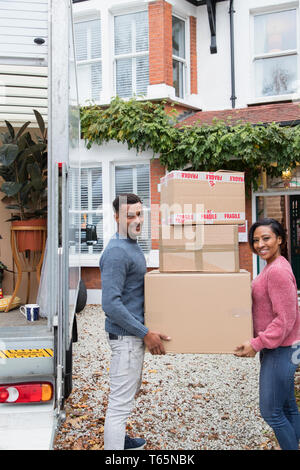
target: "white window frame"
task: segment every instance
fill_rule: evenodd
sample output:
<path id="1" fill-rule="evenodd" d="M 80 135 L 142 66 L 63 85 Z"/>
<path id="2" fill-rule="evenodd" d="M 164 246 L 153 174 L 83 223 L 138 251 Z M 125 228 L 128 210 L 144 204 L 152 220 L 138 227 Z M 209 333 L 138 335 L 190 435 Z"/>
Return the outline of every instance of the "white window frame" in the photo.
<path id="1" fill-rule="evenodd" d="M 136 13 L 146 12 L 148 16 L 148 9 L 142 8 L 144 9 L 135 9 L 133 10 L 129 9 L 126 11 L 114 12 L 113 17 L 113 72 L 114 94 L 116 97 L 117 93 L 117 60 L 122 59 L 132 59 L 132 93 L 131 97 L 137 94 L 136 83 L 136 57 L 144 57 L 148 56 L 149 61 L 149 41 L 148 44 L 148 51 L 135 52 L 123 54 L 116 55 L 115 50 L 115 17 L 119 16 L 123 16 Z M 135 44 L 134 37 L 135 39 L 134 33 L 132 43 Z M 130 98 L 130 97 L 126 97 L 125 100 Z M 135 33 L 135 31 L 132 32 Z"/>
<path id="2" fill-rule="evenodd" d="M 172 13 L 172 18 L 175 17 L 184 22 L 185 49 L 185 58 L 177 56 L 172 53 L 172 74 L 173 72 L 173 60 L 174 60 L 183 64 L 183 73 L 182 82 L 183 96 L 175 96 L 183 101 L 185 99 L 188 92 L 187 84 L 189 80 L 188 72 L 189 68 L 189 53 L 190 49 L 189 44 L 189 27 L 188 23 L 187 18 L 179 14 L 174 10 Z M 172 42 L 172 51 L 173 49 L 173 40 Z M 172 29 L 172 37 L 173 35 L 173 27 Z"/>
<path id="3" fill-rule="evenodd" d="M 299 69 L 300 61 L 300 44 L 299 40 L 300 24 L 299 3 L 292 2 L 285 5 L 276 6 L 265 8 L 261 8 L 250 11 L 251 16 L 250 20 L 251 30 L 251 37 L 250 48 L 252 85 L 251 86 L 251 97 L 248 104 L 255 103 L 285 101 L 298 98 L 300 97 L 300 73 L 298 72 L 297 82 L 298 86 L 296 93 L 265 96 L 257 96 L 255 89 L 255 60 L 279 57 L 285 57 L 293 55 L 296 55 L 297 59 L 297 70 Z M 284 12 L 291 10 L 296 10 L 296 38 L 297 44 L 296 49 L 282 52 L 273 53 L 255 54 L 254 47 L 254 36 L 255 24 L 254 26 L 255 17 L 268 14 Z"/>
<path id="4" fill-rule="evenodd" d="M 83 23 L 91 21 L 98 20 L 100 23 L 101 48 L 101 57 L 93 59 L 92 58 L 84 60 L 76 60 L 77 69 L 80 70 L 80 67 L 85 67 L 83 66 L 91 65 L 99 62 L 102 66 L 103 55 L 102 44 L 103 46 L 102 23 L 100 14 L 91 14 L 93 15 L 79 16 L 75 16 L 74 20 L 74 24 Z M 93 93 L 92 92 L 92 87 L 90 90 L 90 101 L 95 101 L 98 105 L 101 100 L 101 93 L 103 89 L 103 65 L 101 68 L 101 83 L 102 83 L 99 97 L 95 100 L 92 97 Z M 88 45 L 87 50 L 90 51 L 89 45 L 91 44 L 91 40 L 90 31 L 88 31 L 88 35 L 87 39 Z"/>

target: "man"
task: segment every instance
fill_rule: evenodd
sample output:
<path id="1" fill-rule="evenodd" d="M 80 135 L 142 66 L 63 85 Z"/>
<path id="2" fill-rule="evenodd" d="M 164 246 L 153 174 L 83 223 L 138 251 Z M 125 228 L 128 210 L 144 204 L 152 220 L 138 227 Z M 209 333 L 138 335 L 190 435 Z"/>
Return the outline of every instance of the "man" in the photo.
<path id="1" fill-rule="evenodd" d="M 140 387 L 144 356 L 145 345 L 152 354 L 166 354 L 162 341 L 171 339 L 159 333 L 150 331 L 144 324 L 144 276 L 146 272 L 146 264 L 144 255 L 137 242 L 137 238 L 141 233 L 143 221 L 143 211 L 141 199 L 136 194 L 123 194 L 116 198 L 113 203 L 115 218 L 118 227 L 117 232 L 112 238 L 101 256 L 100 263 L 102 286 L 102 307 L 106 315 L 105 326 L 112 353 L 110 368 L 110 392 L 104 430 L 104 450 L 141 449 L 145 446 L 145 440 L 140 438 L 131 438 L 125 434 L 126 422 L 134 404 L 134 398 Z"/>

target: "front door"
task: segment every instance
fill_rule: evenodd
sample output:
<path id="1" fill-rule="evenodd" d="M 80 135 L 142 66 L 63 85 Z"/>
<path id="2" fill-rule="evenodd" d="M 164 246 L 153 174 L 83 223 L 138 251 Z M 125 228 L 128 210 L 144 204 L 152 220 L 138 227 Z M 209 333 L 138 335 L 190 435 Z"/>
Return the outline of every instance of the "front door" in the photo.
<path id="1" fill-rule="evenodd" d="M 291 244 L 291 263 L 296 280 L 298 289 L 300 289 L 300 195 L 294 195 L 290 197 L 290 222 Z"/>

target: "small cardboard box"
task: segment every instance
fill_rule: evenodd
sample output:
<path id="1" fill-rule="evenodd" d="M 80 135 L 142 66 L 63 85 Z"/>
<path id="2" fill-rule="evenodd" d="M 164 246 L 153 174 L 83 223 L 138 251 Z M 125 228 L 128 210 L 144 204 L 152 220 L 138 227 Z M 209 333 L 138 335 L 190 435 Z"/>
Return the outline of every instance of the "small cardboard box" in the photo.
<path id="1" fill-rule="evenodd" d="M 245 196 L 244 173 L 240 172 L 229 172 L 225 171 L 215 172 L 200 172 L 172 171 L 162 178 L 160 186 L 161 196 L 161 206 L 162 224 L 200 223 L 205 224 L 245 224 Z"/>
<path id="2" fill-rule="evenodd" d="M 151 330 L 170 336 L 172 340 L 164 342 L 166 352 L 175 353 L 202 353 L 206 354 L 233 353 L 235 347 L 250 339 L 253 335 L 251 307 L 251 286 L 250 273 L 246 271 L 235 273 L 162 273 L 157 270 L 152 270 L 145 275 L 145 325 Z"/>
<path id="3" fill-rule="evenodd" d="M 188 271 L 217 272 L 239 272 L 238 228 L 238 225 L 188 225 L 174 225 L 160 226 L 159 257 L 159 266 L 160 272 L 184 272 Z"/>

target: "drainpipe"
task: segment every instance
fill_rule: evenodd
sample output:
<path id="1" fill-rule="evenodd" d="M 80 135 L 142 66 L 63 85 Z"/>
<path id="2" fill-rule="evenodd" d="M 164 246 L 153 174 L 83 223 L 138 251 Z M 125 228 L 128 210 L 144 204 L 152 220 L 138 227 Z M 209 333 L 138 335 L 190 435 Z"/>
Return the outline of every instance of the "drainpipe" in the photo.
<path id="1" fill-rule="evenodd" d="M 232 103 L 232 108 L 235 108 L 235 102 L 237 98 L 236 99 L 235 92 L 235 70 L 234 49 L 234 24 L 233 15 L 235 12 L 233 5 L 233 0 L 230 0 L 229 14 L 230 16 L 230 38 L 231 60 L 231 95 L 230 99 Z"/>

